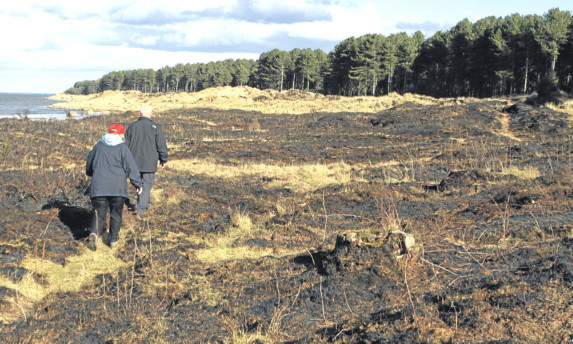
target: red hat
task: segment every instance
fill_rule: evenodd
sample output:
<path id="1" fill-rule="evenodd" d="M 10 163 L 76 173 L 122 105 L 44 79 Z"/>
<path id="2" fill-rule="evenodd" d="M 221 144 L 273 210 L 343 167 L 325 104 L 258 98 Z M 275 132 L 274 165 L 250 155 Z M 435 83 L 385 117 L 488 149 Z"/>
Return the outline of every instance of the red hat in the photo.
<path id="1" fill-rule="evenodd" d="M 124 134 L 125 130 L 124 126 L 123 126 L 119 124 L 112 124 L 109 128 L 109 132 L 113 134 L 117 134 L 119 135 Z"/>

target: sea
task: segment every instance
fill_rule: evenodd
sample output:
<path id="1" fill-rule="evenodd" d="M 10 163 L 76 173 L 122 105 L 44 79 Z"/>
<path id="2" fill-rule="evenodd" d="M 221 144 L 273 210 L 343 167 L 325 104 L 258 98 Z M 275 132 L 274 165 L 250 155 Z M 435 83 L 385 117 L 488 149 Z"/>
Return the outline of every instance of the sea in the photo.
<path id="1" fill-rule="evenodd" d="M 0 93 L 0 119 L 5 118 L 48 120 L 53 119 L 61 120 L 71 118 L 79 119 L 84 117 L 87 115 L 82 111 L 76 111 L 77 116 L 73 117 L 68 116 L 69 110 L 49 108 L 48 106 L 58 102 L 60 102 L 48 98 L 53 94 L 29 93 Z"/>

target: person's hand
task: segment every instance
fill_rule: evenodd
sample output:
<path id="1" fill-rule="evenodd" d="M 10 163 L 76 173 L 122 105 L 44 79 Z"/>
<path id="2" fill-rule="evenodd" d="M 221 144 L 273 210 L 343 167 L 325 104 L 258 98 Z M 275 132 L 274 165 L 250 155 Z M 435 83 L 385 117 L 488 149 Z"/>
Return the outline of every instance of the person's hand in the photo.
<path id="1" fill-rule="evenodd" d="M 164 169 L 166 165 L 166 162 L 161 162 L 160 165 L 162 169 Z"/>
<path id="2" fill-rule="evenodd" d="M 142 187 L 138 187 L 140 188 L 137 188 L 137 194 L 140 195 L 142 191 Z"/>

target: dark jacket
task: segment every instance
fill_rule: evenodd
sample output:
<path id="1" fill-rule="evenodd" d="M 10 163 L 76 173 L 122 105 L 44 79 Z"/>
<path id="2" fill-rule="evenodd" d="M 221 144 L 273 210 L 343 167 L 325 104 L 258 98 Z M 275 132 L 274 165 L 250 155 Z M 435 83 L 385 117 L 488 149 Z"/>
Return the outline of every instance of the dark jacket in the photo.
<path id="1" fill-rule="evenodd" d="M 140 117 L 138 120 L 130 124 L 126 130 L 125 135 L 126 143 L 132 153 L 136 163 L 141 173 L 152 172 L 156 172 L 158 163 L 166 163 L 168 159 L 168 152 L 163 132 L 161 126 L 147 117 Z"/>
<path id="2" fill-rule="evenodd" d="M 142 184 L 138 168 L 128 147 L 121 139 L 118 135 L 111 134 L 107 134 L 96 144 L 88 155 L 86 161 L 86 175 L 92 177 L 90 188 L 90 197 L 115 196 L 128 197 L 128 189 L 126 180 L 128 177 L 134 187 L 139 188 Z"/>

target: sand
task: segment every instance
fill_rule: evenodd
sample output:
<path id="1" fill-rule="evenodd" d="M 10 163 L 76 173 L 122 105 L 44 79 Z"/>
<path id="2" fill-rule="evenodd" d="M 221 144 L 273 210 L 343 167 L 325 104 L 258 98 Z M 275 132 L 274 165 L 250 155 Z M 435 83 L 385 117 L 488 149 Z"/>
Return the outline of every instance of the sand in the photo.
<path id="1" fill-rule="evenodd" d="M 319 112 L 354 112 L 375 113 L 409 101 L 421 104 L 431 104 L 442 103 L 446 100 L 439 100 L 429 97 L 408 94 L 402 95 L 395 93 L 385 96 L 378 97 L 366 96 L 348 97 L 338 96 L 329 96 L 307 91 L 295 90 L 289 90 L 281 92 L 274 90 L 261 90 L 249 87 L 233 87 L 227 86 L 207 89 L 199 92 L 189 93 L 184 92 L 176 93 L 144 93 L 137 91 L 108 91 L 91 95 L 78 95 L 58 94 L 51 97 L 51 99 L 63 101 L 55 104 L 50 107 L 65 109 L 117 113 L 129 111 L 138 111 L 142 103 L 148 103 L 153 107 L 155 112 L 162 112 L 174 109 L 182 109 L 205 108 L 227 110 L 232 109 L 268 113 L 297 114 Z"/>

